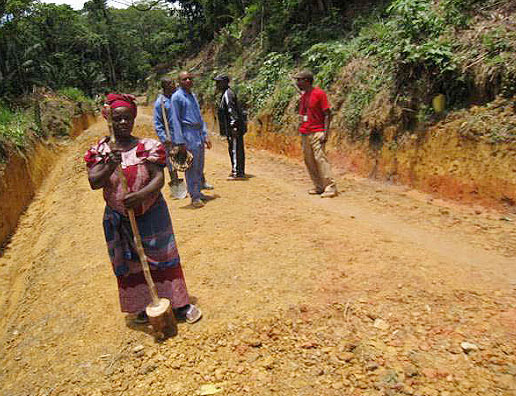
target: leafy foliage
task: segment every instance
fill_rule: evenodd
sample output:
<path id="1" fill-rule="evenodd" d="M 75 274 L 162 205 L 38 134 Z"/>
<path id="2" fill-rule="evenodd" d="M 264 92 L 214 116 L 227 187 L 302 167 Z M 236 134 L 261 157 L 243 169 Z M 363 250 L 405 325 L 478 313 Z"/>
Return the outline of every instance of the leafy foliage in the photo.
<path id="1" fill-rule="evenodd" d="M 407 66 L 414 71 L 420 69 L 431 70 L 439 74 L 455 70 L 456 66 L 453 57 L 453 49 L 451 43 L 442 35 L 449 26 L 453 26 L 450 22 L 462 23 L 450 13 L 442 12 L 449 9 L 451 3 L 455 8 L 454 1 L 441 2 L 439 6 L 429 0 L 394 0 L 386 10 L 388 19 L 383 19 L 371 25 L 367 26 L 361 31 L 362 41 L 367 44 L 366 51 L 371 54 L 376 54 L 392 63 L 400 63 Z"/>
<path id="2" fill-rule="evenodd" d="M 22 148 L 22 147 L 26 146 L 29 136 L 27 133 L 28 126 L 33 126 L 30 118 L 24 111 L 13 111 L 4 103 L 0 102 L 0 162 L 5 160 L 6 155 L 5 150 L 6 147 Z"/>
<path id="3" fill-rule="evenodd" d="M 170 7 L 149 7 L 149 0 L 143 0 L 141 7 L 118 10 L 107 7 L 106 0 L 89 0 L 80 13 L 68 7 L 40 3 L 33 0 L 11 0 L 0 5 L 0 96 L 9 99 L 31 91 L 34 86 L 49 86 L 72 98 L 84 99 L 74 86 L 89 97 L 110 89 L 139 91 L 146 88 L 148 74 L 159 76 L 173 68 L 183 67 L 180 62 L 195 55 L 209 42 L 210 61 L 196 66 L 201 75 L 195 87 L 202 100 L 209 100 L 214 96 L 212 76 L 215 69 L 239 76 L 234 87 L 252 115 L 267 111 L 278 122 L 296 94 L 288 75 L 295 69 L 309 68 L 316 74 L 316 84 L 331 92 L 349 130 L 359 128 L 361 118 L 379 90 L 406 110 L 411 118 L 430 118 L 432 109 L 429 103 L 436 93 L 445 93 L 449 106 L 464 107 L 481 84 L 490 93 L 481 97 L 492 97 L 500 93 L 508 96 L 516 94 L 516 60 L 513 49 L 516 42 L 513 29 L 508 23 L 483 31 L 468 42 L 459 42 L 455 39 L 475 21 L 471 16 L 489 12 L 502 3 L 510 11 L 510 0 L 352 0 L 345 2 L 329 0 L 168 0 Z M 352 62 L 365 59 L 372 68 L 352 70 L 354 74 L 346 75 L 347 83 L 341 78 Z"/>
<path id="4" fill-rule="evenodd" d="M 350 87 L 340 111 L 343 115 L 344 124 L 352 134 L 355 134 L 359 125 L 364 109 L 370 104 L 382 87 L 386 86 L 390 83 L 389 78 L 390 74 L 376 73 L 372 73 L 372 67 L 359 69 L 353 77 Z"/>
<path id="5" fill-rule="evenodd" d="M 269 101 L 276 89 L 276 83 L 280 81 L 289 81 L 288 73 L 291 67 L 291 58 L 286 54 L 271 52 L 266 58 L 262 66 L 259 70 L 256 78 L 247 83 L 242 86 L 243 95 L 246 99 L 251 110 L 256 113 Z M 276 98 L 277 103 L 279 98 Z"/>
<path id="6" fill-rule="evenodd" d="M 302 54 L 305 66 L 313 71 L 317 76 L 320 85 L 324 88 L 328 88 L 343 66 L 358 53 L 357 40 L 345 42 L 343 41 L 333 41 L 315 44 Z"/>
<path id="7" fill-rule="evenodd" d="M 133 8 L 125 10 L 114 10 L 107 7 L 104 0 L 92 0 L 86 3 L 82 12 L 75 11 L 65 5 L 43 4 L 32 1 L 26 1 L 16 9 L 21 11 L 6 15 L 0 29 L 0 96 L 10 97 L 29 92 L 36 86 L 47 86 L 57 90 L 66 87 L 77 87 L 90 96 L 108 89 L 133 89 L 142 85 L 151 68 L 161 63 L 169 57 L 183 53 L 185 49 L 182 36 L 177 33 L 181 30 L 179 19 L 168 16 L 168 11 L 161 9 L 140 12 Z"/>
<path id="8" fill-rule="evenodd" d="M 59 90 L 58 91 L 59 94 L 75 102 L 91 102 L 93 101 L 85 96 L 84 92 L 77 88 L 70 87 L 66 87 Z"/>

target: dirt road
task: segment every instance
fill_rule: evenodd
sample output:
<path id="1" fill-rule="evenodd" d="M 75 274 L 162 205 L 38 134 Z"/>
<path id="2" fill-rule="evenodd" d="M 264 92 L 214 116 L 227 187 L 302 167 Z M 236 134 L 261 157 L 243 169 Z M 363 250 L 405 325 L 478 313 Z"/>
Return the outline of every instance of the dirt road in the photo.
<path id="1" fill-rule="evenodd" d="M 233 182 L 224 180 L 229 170 L 226 146 L 219 141 L 207 156 L 207 179 L 215 185 L 214 198 L 203 209 L 193 210 L 187 200 L 169 202 L 189 291 L 204 313 L 204 318 L 195 325 L 180 324 L 178 336 L 156 344 L 147 327 L 134 325 L 119 312 L 116 283 L 110 268 L 101 226 L 103 203 L 101 192 L 89 190 L 82 154 L 105 132 L 101 121 L 74 141 L 70 141 L 26 214 L 0 260 L 0 346 L 0 392 L 1 396 L 42 395 L 283 395 L 516 395 L 516 220 L 505 214 L 452 205 L 409 190 L 337 173 L 341 196 L 327 200 L 305 194 L 310 186 L 303 164 L 264 152 L 247 150 L 249 181 Z M 152 135 L 151 118 L 145 113 L 138 117 L 136 135 Z"/>

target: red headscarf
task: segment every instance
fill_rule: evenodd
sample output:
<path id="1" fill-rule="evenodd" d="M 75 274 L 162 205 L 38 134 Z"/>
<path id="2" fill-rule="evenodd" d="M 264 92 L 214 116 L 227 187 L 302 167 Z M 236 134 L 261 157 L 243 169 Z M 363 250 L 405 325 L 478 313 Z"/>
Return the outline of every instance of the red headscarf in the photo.
<path id="1" fill-rule="evenodd" d="M 119 94 L 111 93 L 107 94 L 105 104 L 107 104 L 112 110 L 118 107 L 126 107 L 130 108 L 132 113 L 135 118 L 137 114 L 137 106 L 135 102 L 135 96 L 128 94 Z M 107 112 L 102 108 L 102 114 L 104 118 L 107 118 Z"/>

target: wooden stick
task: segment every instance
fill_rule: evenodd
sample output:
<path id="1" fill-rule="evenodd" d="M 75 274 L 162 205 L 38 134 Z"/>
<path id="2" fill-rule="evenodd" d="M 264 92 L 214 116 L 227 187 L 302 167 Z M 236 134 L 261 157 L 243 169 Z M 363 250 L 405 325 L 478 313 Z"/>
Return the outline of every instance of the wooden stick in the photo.
<path id="1" fill-rule="evenodd" d="M 165 128 L 166 133 L 166 137 L 169 142 L 172 142 L 169 126 L 168 121 L 166 110 L 164 104 L 163 97 L 160 104 L 162 113 L 163 121 Z M 177 171 L 174 169 L 170 175 L 172 180 L 172 184 L 178 184 L 179 178 Z"/>
<path id="2" fill-rule="evenodd" d="M 171 142 L 171 136 L 168 121 L 166 110 L 164 105 L 164 101 L 162 96 L 161 98 L 161 102 L 160 104 L 162 113 L 163 121 L 165 127 L 166 135 L 167 140 Z"/>
<path id="3" fill-rule="evenodd" d="M 158 306 L 160 302 L 157 292 L 157 290 L 151 275 L 149 265 L 144 250 L 135 215 L 133 209 L 128 208 L 127 210 L 139 258 L 144 274 L 144 276 L 148 285 L 154 306 Z M 112 110 L 108 105 L 104 105 L 107 113 L 107 122 L 113 144 L 116 144 L 116 140 L 112 123 Z M 122 182 L 122 188 L 125 195 L 128 191 L 128 184 L 122 169 L 121 163 L 117 168 L 118 175 Z"/>

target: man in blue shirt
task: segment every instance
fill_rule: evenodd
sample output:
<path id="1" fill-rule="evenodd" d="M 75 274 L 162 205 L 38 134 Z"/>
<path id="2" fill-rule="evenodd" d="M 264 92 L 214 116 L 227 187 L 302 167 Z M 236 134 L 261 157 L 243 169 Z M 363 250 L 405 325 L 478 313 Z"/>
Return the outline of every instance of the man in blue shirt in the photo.
<path id="1" fill-rule="evenodd" d="M 199 104 L 195 96 L 192 92 L 193 82 L 193 77 L 191 73 L 184 71 L 179 74 L 179 87 L 171 98 L 171 108 L 172 128 L 171 132 L 173 144 L 179 147 L 180 152 L 187 150 L 193 154 L 193 162 L 191 166 L 185 173 L 188 190 L 192 201 L 192 205 L 196 208 L 200 208 L 204 206 L 203 198 L 206 198 L 201 192 L 204 182 L 203 178 L 204 158 L 204 149 L 212 146 L 208 136 L 206 125 L 202 118 Z"/>
<path id="2" fill-rule="evenodd" d="M 159 139 L 165 146 L 167 158 L 166 162 L 170 177 L 169 187 L 174 198 L 181 199 L 186 197 L 186 190 L 179 189 L 174 195 L 172 186 L 177 185 L 182 185 L 182 179 L 178 179 L 177 171 L 173 169 L 172 165 L 169 158 L 169 154 L 172 147 L 171 137 L 166 129 L 168 127 L 169 131 L 172 127 L 172 121 L 170 107 L 170 99 L 176 88 L 174 81 L 169 77 L 163 77 L 161 80 L 161 85 L 163 93 L 159 95 L 155 103 L 154 108 L 153 118 L 155 130 Z M 165 116 L 164 118 L 163 112 L 165 112 Z"/>
<path id="3" fill-rule="evenodd" d="M 172 129 L 171 121 L 170 100 L 173 94 L 176 90 L 175 82 L 169 77 L 163 77 L 161 80 L 162 94 L 158 95 L 157 100 L 155 101 L 153 117 L 154 125 L 158 138 L 165 146 L 168 152 L 172 147 L 172 143 L 167 135 L 161 105 L 163 103 L 167 117 L 167 121 L 170 129 Z"/>

